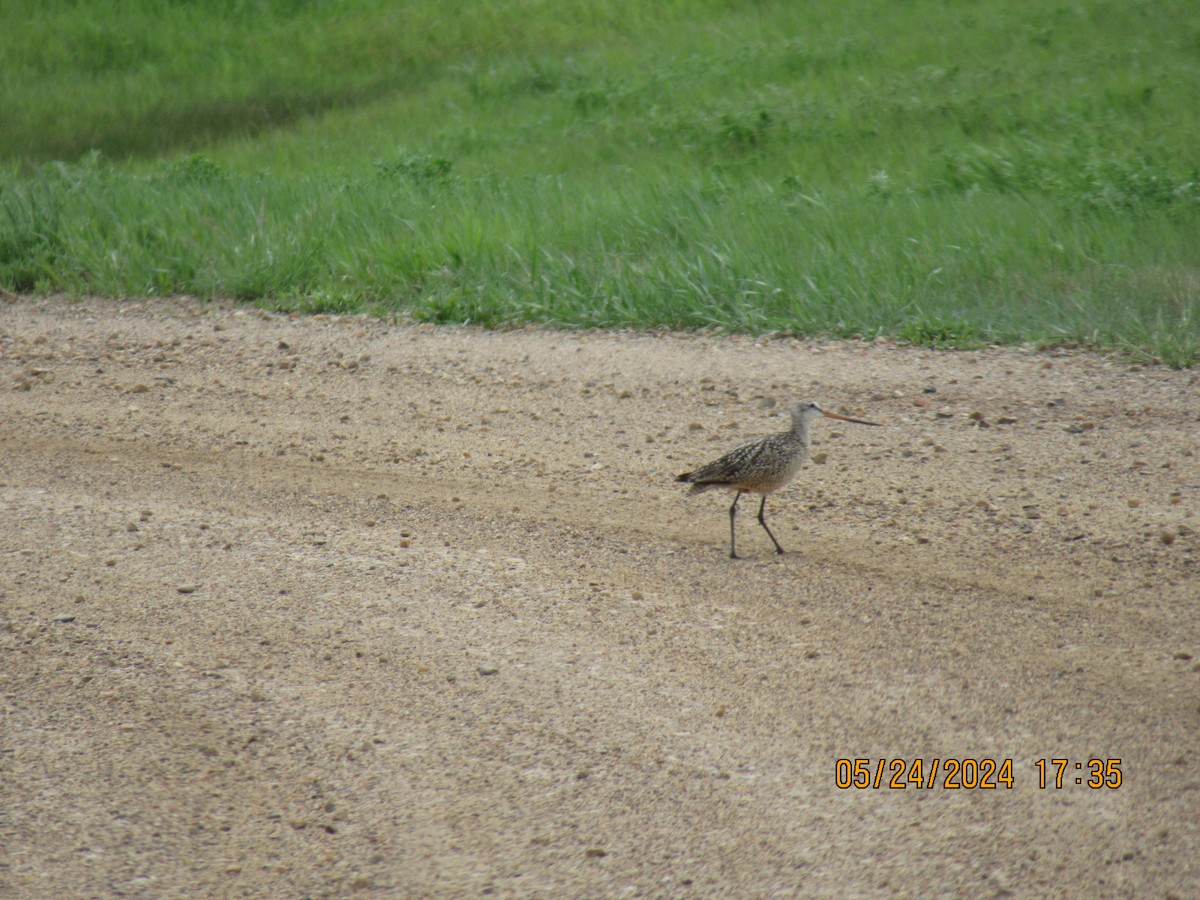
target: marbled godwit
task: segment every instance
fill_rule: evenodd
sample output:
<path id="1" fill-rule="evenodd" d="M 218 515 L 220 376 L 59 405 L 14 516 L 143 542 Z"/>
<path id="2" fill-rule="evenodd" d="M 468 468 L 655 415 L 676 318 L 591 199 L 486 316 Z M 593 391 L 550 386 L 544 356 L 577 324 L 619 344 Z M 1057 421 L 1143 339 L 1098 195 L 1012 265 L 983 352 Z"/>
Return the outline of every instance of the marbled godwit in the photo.
<path id="1" fill-rule="evenodd" d="M 789 483 L 796 475 L 809 454 L 810 440 L 808 427 L 811 419 L 823 417 L 872 426 L 881 424 L 839 415 L 825 411 L 814 401 L 802 401 L 791 409 L 792 426 L 790 430 L 750 440 L 734 448 L 719 458 L 693 471 L 678 475 L 677 481 L 692 484 L 692 494 L 720 487 L 735 491 L 735 497 L 730 509 L 730 557 L 737 559 L 735 540 L 735 520 L 738 501 L 743 493 L 754 492 L 763 495 L 757 519 L 773 542 L 777 553 L 785 552 L 765 522 L 765 503 L 768 495 Z"/>

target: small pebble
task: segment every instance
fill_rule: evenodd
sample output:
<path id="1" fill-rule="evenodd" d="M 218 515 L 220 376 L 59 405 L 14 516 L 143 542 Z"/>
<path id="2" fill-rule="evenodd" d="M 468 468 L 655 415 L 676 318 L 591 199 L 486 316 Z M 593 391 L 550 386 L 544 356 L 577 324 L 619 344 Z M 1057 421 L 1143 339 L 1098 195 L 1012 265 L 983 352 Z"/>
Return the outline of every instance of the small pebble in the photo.
<path id="1" fill-rule="evenodd" d="M 195 592 L 201 587 L 197 584 L 188 583 L 184 584 L 178 585 L 176 589 L 178 593 L 185 594 L 190 594 Z"/>
<path id="2" fill-rule="evenodd" d="M 489 664 L 478 666 L 477 672 L 482 676 L 489 676 L 497 674 L 499 670 L 497 666 Z"/>
<path id="3" fill-rule="evenodd" d="M 59 614 L 54 616 L 54 621 L 60 623 L 67 623 L 75 621 L 76 616 L 72 614 Z"/>

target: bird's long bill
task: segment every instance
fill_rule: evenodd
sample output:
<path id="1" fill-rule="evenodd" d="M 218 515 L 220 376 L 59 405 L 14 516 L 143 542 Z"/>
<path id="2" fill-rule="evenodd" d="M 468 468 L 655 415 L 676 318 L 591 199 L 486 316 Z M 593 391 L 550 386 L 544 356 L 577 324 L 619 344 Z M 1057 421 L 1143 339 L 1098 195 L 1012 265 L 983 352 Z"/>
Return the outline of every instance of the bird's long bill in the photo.
<path id="1" fill-rule="evenodd" d="M 874 426 L 881 426 L 882 423 L 878 423 L 846 417 L 825 411 L 823 411 L 824 418 L 825 417 L 853 423 Z"/>

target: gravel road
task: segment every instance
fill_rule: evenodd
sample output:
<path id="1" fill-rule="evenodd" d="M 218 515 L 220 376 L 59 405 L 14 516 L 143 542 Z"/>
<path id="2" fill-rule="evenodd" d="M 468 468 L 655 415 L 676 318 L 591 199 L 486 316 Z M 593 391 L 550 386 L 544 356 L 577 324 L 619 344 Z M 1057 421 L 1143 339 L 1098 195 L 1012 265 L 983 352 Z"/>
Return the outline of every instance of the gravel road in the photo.
<path id="1" fill-rule="evenodd" d="M 881 343 L 413 326 L 357 317 L 296 317 L 182 300 L 72 303 L 53 298 L 0 301 L 0 897 L 626 897 L 957 896 L 1196 897 L 1200 880 L 1200 397 L 1197 374 L 1072 351 L 999 349 L 948 354 Z M 790 552 L 778 557 L 743 501 L 737 562 L 729 559 L 726 495 L 690 496 L 673 478 L 749 436 L 785 428 L 787 407 L 805 397 L 883 428 L 816 422 L 813 461 L 770 503 L 771 527 Z M 876 788 L 839 788 L 843 758 Z"/>

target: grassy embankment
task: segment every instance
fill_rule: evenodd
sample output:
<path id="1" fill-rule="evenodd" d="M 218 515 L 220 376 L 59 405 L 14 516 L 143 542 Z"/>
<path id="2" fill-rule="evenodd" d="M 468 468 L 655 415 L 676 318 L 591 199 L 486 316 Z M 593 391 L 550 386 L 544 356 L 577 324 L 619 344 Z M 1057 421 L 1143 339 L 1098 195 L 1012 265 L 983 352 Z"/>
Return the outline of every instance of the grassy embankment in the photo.
<path id="1" fill-rule="evenodd" d="M 1064 341 L 1125 348 L 1181 366 L 1200 360 L 1200 8 L 1190 0 L 1082 2 L 1054 7 L 1032 0 L 969 9 L 943 0 L 835 2 L 434 2 L 153 2 L 39 3 L 11 2 L 0 44 L 0 288 L 82 294 L 230 296 L 283 308 L 406 312 L 417 319 L 495 324 L 524 320 L 575 326 L 674 327 L 840 335 L 886 334 L 940 346 L 970 346 L 989 341 Z"/>

